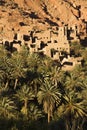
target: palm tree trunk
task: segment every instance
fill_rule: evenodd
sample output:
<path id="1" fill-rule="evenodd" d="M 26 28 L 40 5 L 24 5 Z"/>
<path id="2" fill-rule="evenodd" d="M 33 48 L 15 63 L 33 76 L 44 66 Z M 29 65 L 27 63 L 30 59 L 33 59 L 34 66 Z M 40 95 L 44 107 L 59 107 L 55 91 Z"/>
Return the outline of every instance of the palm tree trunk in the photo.
<path id="1" fill-rule="evenodd" d="M 75 118 L 72 122 L 72 126 L 71 130 L 76 130 L 76 122 Z"/>
<path id="2" fill-rule="evenodd" d="M 66 118 L 65 120 L 65 124 L 66 130 L 70 130 L 69 126 L 70 126 L 69 122 Z"/>
<path id="3" fill-rule="evenodd" d="M 79 117 L 76 121 L 76 130 L 79 130 L 80 128 L 80 121 Z"/>
<path id="4" fill-rule="evenodd" d="M 66 126 L 66 130 L 69 130 L 68 125 L 67 123 Z"/>
<path id="5" fill-rule="evenodd" d="M 50 111 L 48 109 L 48 124 L 50 121 Z"/>
<path id="6" fill-rule="evenodd" d="M 85 121 L 85 119 L 84 117 L 82 121 L 79 125 L 78 123 L 80 130 L 83 130 L 83 125 Z"/>
<path id="7" fill-rule="evenodd" d="M 5 89 L 6 88 L 8 87 L 8 82 L 9 84 L 8 79 L 5 85 Z"/>
<path id="8" fill-rule="evenodd" d="M 25 100 L 25 104 L 24 105 L 27 110 L 27 106 L 28 102 L 26 98 Z"/>
<path id="9" fill-rule="evenodd" d="M 15 79 L 15 83 L 14 88 L 15 90 L 18 82 L 18 79 Z"/>
<path id="10" fill-rule="evenodd" d="M 26 98 L 24 101 L 24 107 L 26 112 L 25 113 L 27 117 L 28 112 L 27 114 L 27 110 L 28 100 Z"/>
<path id="11" fill-rule="evenodd" d="M 37 90 L 38 92 L 37 88 L 37 85 L 35 85 L 35 96 L 37 96 Z"/>

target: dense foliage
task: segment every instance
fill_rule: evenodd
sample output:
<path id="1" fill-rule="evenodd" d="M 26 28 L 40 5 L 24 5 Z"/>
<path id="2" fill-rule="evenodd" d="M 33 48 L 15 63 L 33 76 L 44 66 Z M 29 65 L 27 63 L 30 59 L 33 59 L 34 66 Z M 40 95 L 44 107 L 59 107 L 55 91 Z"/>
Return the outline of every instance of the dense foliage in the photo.
<path id="1" fill-rule="evenodd" d="M 12 53 L 8 51 L 2 46 L 1 48 L 0 46 L 0 130 L 47 130 L 45 129 L 56 130 L 58 129 L 63 130 L 87 130 L 87 62 L 86 49 L 81 48 L 81 50 L 79 50 L 78 55 L 74 55 L 76 56 L 80 56 L 79 55 L 83 57 L 83 64 L 74 67 L 73 70 L 69 71 L 64 71 L 61 69 L 61 65 L 56 61 L 56 62 L 44 55 L 38 54 L 36 53 L 30 54 L 28 49 L 24 46 L 19 53 L 16 52 Z M 72 47 L 73 50 L 75 50 L 74 54 L 77 54 L 77 52 L 76 48 Z"/>

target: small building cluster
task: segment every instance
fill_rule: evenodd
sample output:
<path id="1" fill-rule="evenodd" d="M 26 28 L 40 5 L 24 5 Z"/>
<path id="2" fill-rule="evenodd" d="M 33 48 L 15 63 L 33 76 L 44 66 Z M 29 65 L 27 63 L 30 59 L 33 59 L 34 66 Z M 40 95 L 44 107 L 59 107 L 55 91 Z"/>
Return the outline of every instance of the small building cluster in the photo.
<path id="1" fill-rule="evenodd" d="M 74 41 L 78 41 L 80 40 L 79 37 L 79 30 L 78 26 L 75 26 L 75 25 L 71 27 L 69 27 L 66 25 L 67 26 L 60 27 L 50 28 L 46 30 L 28 30 L 28 26 L 23 27 L 20 31 L 19 29 L 15 34 L 15 30 L 13 34 L 12 32 L 12 38 L 10 34 L 11 39 L 10 37 L 10 39 L 6 38 L 7 39 L 3 38 L 0 41 L 0 43 L 5 45 L 7 46 L 13 51 L 15 50 L 20 51 L 21 47 L 21 46 L 26 45 L 29 49 L 29 50 L 31 53 L 36 52 L 42 53 L 50 57 L 55 60 L 60 60 L 61 55 L 62 57 L 63 52 L 67 53 L 69 56 L 70 52 L 70 42 Z"/>

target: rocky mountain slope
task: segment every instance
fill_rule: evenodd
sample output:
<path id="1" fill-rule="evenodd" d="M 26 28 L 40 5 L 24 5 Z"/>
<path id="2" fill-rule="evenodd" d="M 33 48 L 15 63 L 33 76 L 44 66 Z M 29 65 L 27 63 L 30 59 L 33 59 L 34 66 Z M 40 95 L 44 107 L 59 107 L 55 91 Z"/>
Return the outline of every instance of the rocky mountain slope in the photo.
<path id="1" fill-rule="evenodd" d="M 85 30 L 83 29 L 87 27 L 85 25 L 87 21 L 87 0 L 0 0 L 0 37 L 7 35 L 8 35 L 9 38 L 12 34 L 12 31 L 15 32 L 18 30 L 19 30 L 24 26 L 28 26 L 28 28 L 33 29 L 46 29 L 49 27 L 58 26 L 62 26 L 67 24 L 71 26 L 71 25 L 75 25 L 75 24 L 79 25 L 82 30 Z"/>

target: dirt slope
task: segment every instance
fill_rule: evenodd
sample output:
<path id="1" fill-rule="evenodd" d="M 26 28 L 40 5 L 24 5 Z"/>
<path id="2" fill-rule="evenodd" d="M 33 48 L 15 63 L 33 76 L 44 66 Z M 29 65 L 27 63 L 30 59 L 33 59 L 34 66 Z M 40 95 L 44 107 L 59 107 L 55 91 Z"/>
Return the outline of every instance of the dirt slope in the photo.
<path id="1" fill-rule="evenodd" d="M 27 26 L 31 28 L 30 29 L 34 28 L 41 29 L 45 29 L 51 26 L 62 26 L 66 24 L 73 25 L 77 24 L 78 25 L 82 27 L 84 30 L 84 23 L 86 23 L 87 21 L 87 0 L 2 0 L 0 3 L 0 30 L 1 30 L 0 34 L 1 36 L 2 32 L 3 29 L 3 33 L 6 34 L 6 32 L 10 32 L 13 28 L 14 31 L 20 30 L 23 26 Z"/>

